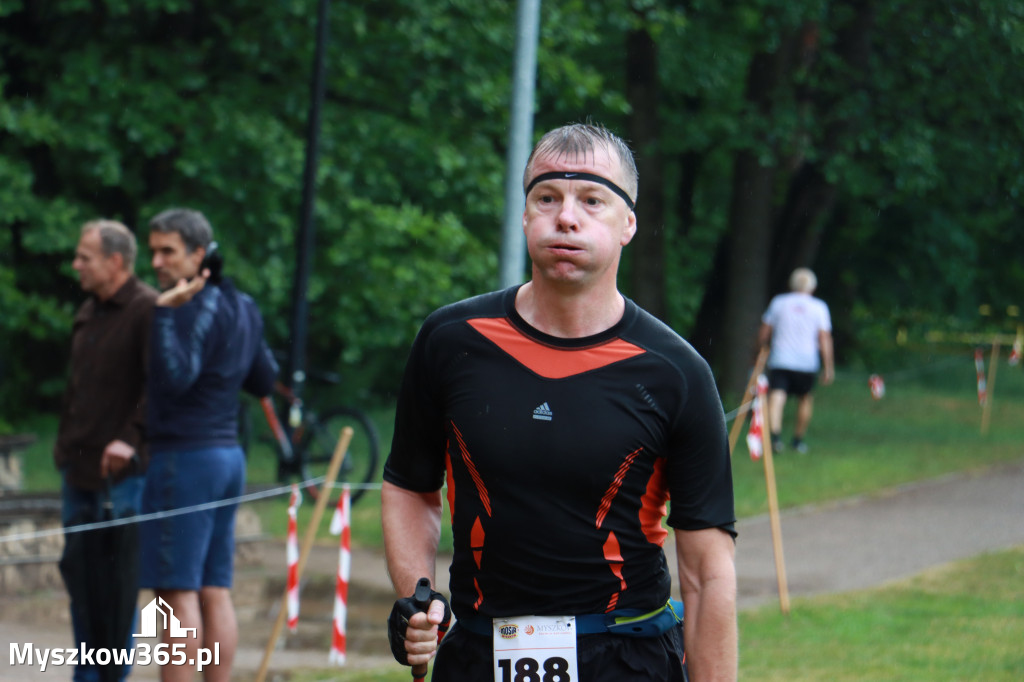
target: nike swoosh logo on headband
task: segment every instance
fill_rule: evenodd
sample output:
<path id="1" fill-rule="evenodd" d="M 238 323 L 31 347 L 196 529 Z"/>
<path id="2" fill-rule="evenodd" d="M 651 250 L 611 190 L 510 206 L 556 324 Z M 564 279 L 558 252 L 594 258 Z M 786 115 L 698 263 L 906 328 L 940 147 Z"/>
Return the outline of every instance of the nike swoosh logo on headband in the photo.
<path id="1" fill-rule="evenodd" d="M 532 188 L 538 183 L 546 180 L 557 179 L 583 180 L 595 182 L 606 186 L 623 199 L 630 210 L 633 210 L 635 205 L 633 201 L 625 191 L 609 179 L 590 173 L 558 171 L 551 171 L 553 172 L 544 173 L 534 178 L 527 186 L 525 190 L 525 195 L 529 195 Z"/>

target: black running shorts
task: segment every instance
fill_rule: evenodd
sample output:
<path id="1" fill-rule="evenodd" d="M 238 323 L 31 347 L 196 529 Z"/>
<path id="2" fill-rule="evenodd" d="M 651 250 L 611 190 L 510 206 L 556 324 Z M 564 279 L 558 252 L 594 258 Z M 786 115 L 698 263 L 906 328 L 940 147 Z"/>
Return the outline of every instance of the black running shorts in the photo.
<path id="1" fill-rule="evenodd" d="M 791 395 L 802 396 L 809 394 L 814 388 L 816 381 L 816 372 L 804 372 L 782 369 L 770 369 L 768 375 L 770 390 L 781 390 Z"/>
<path id="2" fill-rule="evenodd" d="M 580 682 L 687 682 L 688 678 L 685 668 L 682 628 L 674 628 L 659 637 L 643 638 L 606 634 L 582 635 L 577 640 L 578 667 Z M 431 680 L 435 682 L 488 682 L 494 679 L 493 647 L 490 638 L 472 633 L 456 624 L 443 640 L 434 662 Z"/>

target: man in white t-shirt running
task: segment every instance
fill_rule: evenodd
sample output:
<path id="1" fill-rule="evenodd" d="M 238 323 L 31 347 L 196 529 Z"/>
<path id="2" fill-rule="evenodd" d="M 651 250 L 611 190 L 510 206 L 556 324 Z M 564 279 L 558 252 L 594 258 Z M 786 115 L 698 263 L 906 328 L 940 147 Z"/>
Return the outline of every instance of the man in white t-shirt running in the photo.
<path id="1" fill-rule="evenodd" d="M 792 273 L 789 281 L 791 292 L 774 296 L 763 316 L 759 336 L 761 347 L 771 344 L 771 350 L 767 364 L 770 390 L 769 399 L 769 420 L 773 451 L 777 452 L 782 450 L 781 435 L 783 412 L 789 393 L 797 396 L 799 400 L 792 444 L 795 450 L 802 453 L 808 452 L 804 439 L 813 411 L 813 391 L 818 371 L 823 368 L 822 385 L 830 385 L 834 378 L 833 345 L 829 309 L 825 303 L 812 295 L 817 285 L 816 275 L 808 268 L 798 268 Z"/>

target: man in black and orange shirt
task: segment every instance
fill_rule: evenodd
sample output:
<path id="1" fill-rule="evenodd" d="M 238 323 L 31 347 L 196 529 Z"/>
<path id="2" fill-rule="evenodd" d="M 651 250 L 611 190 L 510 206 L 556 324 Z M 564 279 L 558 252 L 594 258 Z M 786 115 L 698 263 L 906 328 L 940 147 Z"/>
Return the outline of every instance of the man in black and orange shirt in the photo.
<path id="1" fill-rule="evenodd" d="M 616 278 L 621 251 L 635 233 L 636 169 L 628 146 L 601 126 L 571 125 L 547 133 L 533 151 L 525 173 L 526 203 L 523 223 L 533 267 L 529 283 L 444 307 L 427 318 L 412 349 L 399 398 L 393 447 L 385 469 L 382 518 L 389 571 L 400 598 L 412 594 L 419 577 L 433 578 L 445 480 L 452 514 L 454 549 L 450 585 L 456 624 L 437 652 L 433 679 L 665 680 L 684 680 L 683 638 L 692 680 L 735 680 L 737 654 L 732 481 L 722 407 L 708 366 L 684 340 L 618 292 Z M 427 613 L 412 615 L 403 636 L 407 663 L 420 667 L 432 658 L 445 604 L 435 599 Z M 669 498 L 685 612 L 683 634 L 671 614 L 679 609 L 669 603 L 671 576 L 662 546 L 667 534 L 660 524 Z M 557 656 L 552 647 L 511 644 L 557 631 L 573 633 L 559 639 Z"/>

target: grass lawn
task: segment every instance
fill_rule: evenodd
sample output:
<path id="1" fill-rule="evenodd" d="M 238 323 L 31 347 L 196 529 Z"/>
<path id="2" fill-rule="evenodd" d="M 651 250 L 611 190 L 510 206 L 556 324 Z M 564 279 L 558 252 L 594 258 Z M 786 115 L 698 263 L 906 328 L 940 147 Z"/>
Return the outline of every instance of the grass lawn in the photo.
<path id="1" fill-rule="evenodd" d="M 973 359 L 965 352 L 962 363 L 952 364 L 944 360 L 929 363 L 923 357 L 917 375 L 888 382 L 886 397 L 877 401 L 871 398 L 866 375 L 840 374 L 833 386 L 817 388 L 814 416 L 807 437 L 811 452 L 801 455 L 788 448 L 774 458 L 780 506 L 784 508 L 873 493 L 893 486 L 1024 458 L 1024 371 L 1004 364 L 997 378 L 988 435 L 981 435 L 982 409 L 978 406 Z M 751 461 L 743 437 L 739 439 L 733 460 L 737 515 L 742 518 L 767 512 L 767 497 L 762 463 Z M 789 400 L 784 416 L 783 437 L 788 445 L 795 416 L 795 400 Z"/>
<path id="2" fill-rule="evenodd" d="M 1024 676 L 1024 547 L 1010 551 L 987 555 L 933 569 L 908 580 L 877 589 L 795 601 L 789 618 L 771 606 L 741 614 L 741 679 L 769 681 L 837 682 L 871 680 L 898 680 L 906 682 L 948 680 L 1018 681 Z"/>

